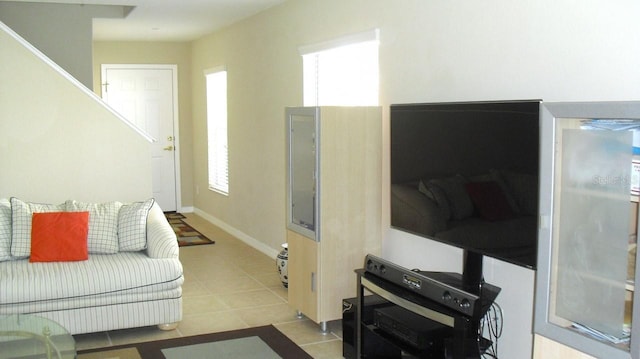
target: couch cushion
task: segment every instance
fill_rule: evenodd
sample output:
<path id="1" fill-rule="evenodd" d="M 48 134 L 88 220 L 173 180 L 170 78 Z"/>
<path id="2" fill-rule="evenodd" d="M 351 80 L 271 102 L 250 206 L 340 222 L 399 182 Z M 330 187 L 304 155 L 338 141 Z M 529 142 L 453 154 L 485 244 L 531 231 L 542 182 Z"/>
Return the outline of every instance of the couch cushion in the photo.
<path id="1" fill-rule="evenodd" d="M 11 259 L 11 207 L 10 203 L 8 199 L 0 199 L 0 261 L 9 260 Z"/>
<path id="2" fill-rule="evenodd" d="M 68 200 L 65 204 L 67 211 L 89 211 L 89 216 L 88 249 L 89 253 L 97 253 L 110 254 L 117 253 L 119 249 L 118 236 L 118 213 L 123 204 L 119 202 L 95 203 L 85 203 L 72 200 Z"/>
<path id="3" fill-rule="evenodd" d="M 34 213 L 32 219 L 31 250 L 29 260 L 31 262 L 81 261 L 88 259 L 87 242 L 87 237 L 89 228 L 89 212 L 52 212 L 48 213 Z"/>
<path id="4" fill-rule="evenodd" d="M 119 251 L 138 251 L 146 249 L 146 225 L 148 213 L 154 203 L 154 199 L 150 199 L 143 202 L 136 202 L 122 205 L 119 212 L 118 219 L 118 229 Z"/>
<path id="5" fill-rule="evenodd" d="M 93 254 L 88 261 L 68 262 L 31 263 L 26 260 L 19 260 L 0 262 L 0 274 L 3 289 L 0 293 L 0 314 L 14 312 L 15 308 L 21 308 L 23 313 L 35 313 L 48 310 L 58 310 L 72 308 L 79 308 L 113 304 L 115 300 L 134 302 L 145 300 L 144 295 L 165 292 L 172 288 L 179 288 L 183 281 L 181 264 L 178 259 L 151 259 L 143 252 L 126 252 L 114 254 Z M 103 302 L 98 298 L 107 297 L 109 301 Z"/>
<path id="6" fill-rule="evenodd" d="M 29 258 L 30 252 L 32 217 L 33 213 L 54 212 L 60 212 L 65 210 L 65 203 L 57 205 L 25 202 L 12 196 L 11 201 L 12 223 L 11 256 L 18 258 Z"/>

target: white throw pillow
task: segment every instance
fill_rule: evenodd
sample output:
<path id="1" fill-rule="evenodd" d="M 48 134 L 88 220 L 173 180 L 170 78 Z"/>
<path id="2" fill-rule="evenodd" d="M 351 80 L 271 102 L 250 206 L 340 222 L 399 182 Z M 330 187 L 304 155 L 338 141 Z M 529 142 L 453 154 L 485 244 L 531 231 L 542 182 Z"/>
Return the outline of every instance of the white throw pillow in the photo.
<path id="1" fill-rule="evenodd" d="M 146 240 L 146 226 L 148 214 L 154 203 L 154 199 L 150 199 L 143 202 L 137 202 L 129 204 L 123 204 L 119 211 L 118 220 L 118 229 L 119 251 L 139 251 L 145 249 L 147 245 Z"/>
<path id="2" fill-rule="evenodd" d="M 11 260 L 11 234 L 12 229 L 11 222 L 11 205 L 9 199 L 0 199 L 0 261 Z"/>
<path id="3" fill-rule="evenodd" d="M 117 253 L 119 249 L 118 232 L 118 216 L 122 203 L 118 202 L 94 203 L 84 203 L 73 200 L 69 200 L 65 203 L 66 211 L 73 212 L 89 211 L 89 226 L 87 239 L 88 253 L 112 254 Z"/>
<path id="4" fill-rule="evenodd" d="M 11 198 L 12 224 L 11 255 L 15 258 L 26 258 L 30 256 L 31 242 L 31 234 L 32 216 L 34 212 L 38 213 L 49 212 L 65 212 L 65 204 L 63 203 L 58 205 L 34 203 L 25 202 L 14 197 Z"/>

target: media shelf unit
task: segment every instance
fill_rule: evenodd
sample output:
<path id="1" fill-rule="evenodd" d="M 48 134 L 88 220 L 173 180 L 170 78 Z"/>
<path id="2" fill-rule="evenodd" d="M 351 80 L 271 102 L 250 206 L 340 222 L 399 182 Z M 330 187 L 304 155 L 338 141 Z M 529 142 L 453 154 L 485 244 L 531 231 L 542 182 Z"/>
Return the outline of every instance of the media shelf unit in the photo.
<path id="1" fill-rule="evenodd" d="M 457 359 L 478 358 L 491 345 L 490 341 L 478 335 L 479 322 L 499 294 L 500 288 L 484 282 L 479 294 L 478 306 L 472 315 L 442 304 L 442 298 L 430 299 L 403 285 L 384 279 L 363 269 L 356 270 L 358 286 L 356 320 L 357 331 L 356 340 L 356 358 L 370 358 L 375 356 L 363 349 L 372 347 L 371 343 L 365 343 L 365 339 L 377 341 L 373 346 L 386 353 L 385 358 L 443 358 L 446 350 L 446 358 Z M 421 277 L 426 277 L 456 288 L 461 288 L 465 286 L 461 275 L 456 273 L 415 271 Z M 371 309 L 366 307 L 365 295 L 377 297 L 374 311 L 381 313 L 378 317 L 370 315 Z"/>

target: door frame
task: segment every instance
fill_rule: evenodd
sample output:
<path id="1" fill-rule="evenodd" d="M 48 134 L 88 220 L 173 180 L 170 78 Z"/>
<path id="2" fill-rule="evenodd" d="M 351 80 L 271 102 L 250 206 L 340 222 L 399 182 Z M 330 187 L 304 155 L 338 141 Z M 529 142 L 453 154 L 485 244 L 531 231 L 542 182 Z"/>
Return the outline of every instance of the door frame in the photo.
<path id="1" fill-rule="evenodd" d="M 173 122 L 172 126 L 174 141 L 174 174 L 175 184 L 176 206 L 176 211 L 182 211 L 181 188 L 180 143 L 179 124 L 178 79 L 178 73 L 177 64 L 101 64 L 101 76 L 100 97 L 103 98 L 103 91 L 105 84 L 106 73 L 108 69 L 119 69 L 134 70 L 138 69 L 145 70 L 149 69 L 158 70 L 169 70 L 172 72 Z M 153 138 L 154 143 L 159 139 Z"/>

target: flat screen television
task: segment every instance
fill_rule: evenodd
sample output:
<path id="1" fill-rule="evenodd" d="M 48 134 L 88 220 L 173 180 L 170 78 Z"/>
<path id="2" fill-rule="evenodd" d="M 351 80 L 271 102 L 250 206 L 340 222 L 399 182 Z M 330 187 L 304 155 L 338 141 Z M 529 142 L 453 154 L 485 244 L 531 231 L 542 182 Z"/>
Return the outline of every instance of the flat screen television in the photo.
<path id="1" fill-rule="evenodd" d="M 398 104 L 390 106 L 391 227 L 461 248 L 481 263 L 482 256 L 489 256 L 535 270 L 537 253 L 537 234 L 539 171 L 539 100 L 517 101 L 463 102 L 408 104 Z"/>

